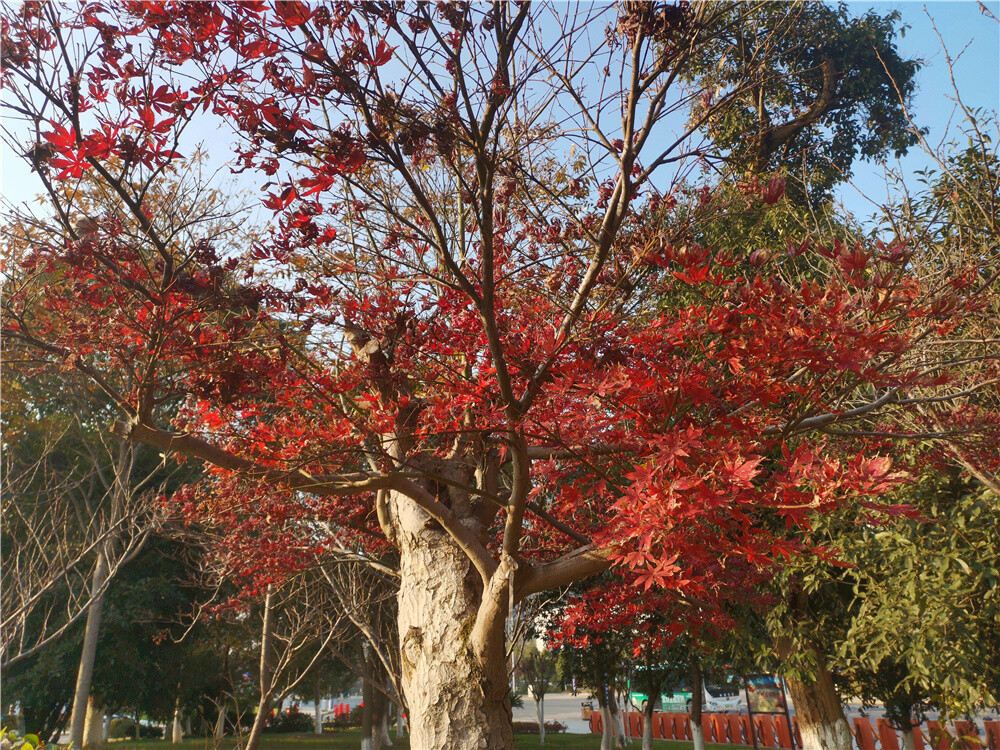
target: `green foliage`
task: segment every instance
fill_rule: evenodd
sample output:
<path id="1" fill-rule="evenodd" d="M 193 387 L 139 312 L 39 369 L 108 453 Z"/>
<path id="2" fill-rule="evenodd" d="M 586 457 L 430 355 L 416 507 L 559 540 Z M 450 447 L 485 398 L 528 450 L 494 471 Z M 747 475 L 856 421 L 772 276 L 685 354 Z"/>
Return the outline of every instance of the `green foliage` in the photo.
<path id="1" fill-rule="evenodd" d="M 782 574 L 783 595 L 769 615 L 774 636 L 797 644 L 784 667 L 793 673 L 809 673 L 819 657 L 840 674 L 840 689 L 869 703 L 882 702 L 892 720 L 903 727 L 922 703 L 929 703 L 946 713 L 957 714 L 973 710 L 976 705 L 995 704 L 1000 696 L 1000 641 L 996 636 L 1000 613 L 1000 530 L 996 496 L 935 465 L 914 483 L 902 489 L 894 501 L 908 503 L 917 515 L 886 514 L 859 507 L 825 519 L 816 518 L 809 542 L 837 550 L 834 560 L 807 555 L 793 561 Z"/>
<path id="2" fill-rule="evenodd" d="M 300 711 L 297 705 L 293 705 L 282 711 L 274 711 L 266 720 L 264 731 L 275 733 L 302 733 L 312 731 L 314 721 L 313 717 Z"/>
<path id="3" fill-rule="evenodd" d="M 556 655 L 548 650 L 538 650 L 533 643 L 529 642 L 525 647 L 520 662 L 520 669 L 528 687 L 536 697 L 543 697 L 548 691 L 550 683 L 556 676 Z"/>
<path id="4" fill-rule="evenodd" d="M 707 93 L 695 104 L 691 118 L 697 121 L 711 101 L 729 97 L 732 104 L 711 115 L 706 126 L 709 137 L 729 153 L 729 161 L 736 174 L 761 174 L 776 170 L 786 171 L 814 190 L 813 203 L 828 196 L 833 185 L 850 177 L 855 158 L 876 159 L 890 152 L 900 156 L 917 142 L 900 104 L 911 99 L 920 62 L 901 58 L 895 40 L 900 31 L 898 11 L 881 15 L 872 10 L 854 18 L 845 3 L 834 6 L 818 2 L 769 2 L 748 5 L 733 3 L 731 11 L 718 25 L 714 42 L 703 50 L 687 75 Z"/>
<path id="5" fill-rule="evenodd" d="M 539 735 L 539 727 L 538 722 L 532 721 L 513 721 L 513 733 L 516 735 L 530 734 L 535 735 Z M 546 721 L 545 725 L 546 739 L 550 733 L 555 734 L 565 732 L 567 726 L 557 721 Z"/>
<path id="6" fill-rule="evenodd" d="M 70 746 L 47 745 L 37 734 L 30 733 L 26 734 L 22 737 L 15 731 L 4 728 L 0 730 L 0 742 L 5 748 L 9 747 L 12 750 L 59 750 L 60 746 L 64 750 L 69 750 Z"/>
<path id="7" fill-rule="evenodd" d="M 117 717 L 111 720 L 108 730 L 108 739 L 135 739 L 135 720 L 125 717 Z M 164 736 L 164 728 L 159 726 L 152 726 L 139 723 L 139 734 L 141 738 L 153 738 L 162 739 Z"/>
<path id="8" fill-rule="evenodd" d="M 512 708 L 523 708 L 523 697 L 512 689 L 509 689 L 508 692 L 510 703 Z"/>
<path id="9" fill-rule="evenodd" d="M 3 697 L 6 705 L 19 703 L 25 726 L 33 729 L 45 743 L 56 736 L 59 729 L 68 719 L 68 707 L 72 699 L 78 665 L 80 645 L 82 637 L 82 622 L 78 624 L 74 631 L 36 654 L 3 670 Z"/>
<path id="10" fill-rule="evenodd" d="M 997 496 L 959 480 L 956 472 L 950 476 L 928 475 L 908 494 L 921 517 L 900 519 L 884 528 L 868 527 L 844 550 L 848 560 L 867 574 L 854 576 L 850 623 L 837 654 L 845 665 L 860 664 L 859 669 L 844 669 L 862 695 L 874 693 L 867 673 L 874 672 L 875 683 L 884 682 L 879 672 L 901 672 L 897 690 L 919 692 L 942 710 L 955 714 L 968 711 L 978 704 L 995 705 L 1000 699 L 1000 641 L 996 638 L 1000 621 L 1000 519 L 997 514 Z"/>

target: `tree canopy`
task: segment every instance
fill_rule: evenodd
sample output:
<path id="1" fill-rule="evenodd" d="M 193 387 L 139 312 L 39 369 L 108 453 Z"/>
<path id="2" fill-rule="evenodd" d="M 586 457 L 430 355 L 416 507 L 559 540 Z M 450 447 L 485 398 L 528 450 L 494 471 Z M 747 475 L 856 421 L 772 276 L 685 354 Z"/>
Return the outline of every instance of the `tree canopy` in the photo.
<path id="1" fill-rule="evenodd" d="M 225 549 L 261 592 L 335 545 L 398 555 L 401 674 L 417 747 L 511 746 L 502 624 L 511 606 L 528 596 L 620 565 L 637 585 L 703 594 L 715 578 L 789 554 L 801 544 L 782 532 L 859 495 L 879 495 L 898 481 L 885 450 L 846 453 L 821 431 L 899 405 L 909 388 L 936 400 L 977 384 L 949 382 L 947 357 L 927 363 L 917 344 L 980 308 L 990 279 L 978 259 L 915 277 L 904 238 L 871 244 L 797 236 L 771 238 L 768 253 L 702 243 L 703 232 L 734 199 L 767 208 L 784 199 L 781 177 L 748 184 L 737 199 L 709 186 L 687 192 L 660 184 L 667 165 L 701 156 L 686 137 L 736 99 L 710 103 L 675 140 L 659 137 L 667 115 L 687 109 L 684 75 L 752 6 L 623 3 L 577 8 L 523 4 L 193 5 L 168 2 L 70 8 L 31 4 L 4 18 L 5 82 L 32 138 L 21 148 L 49 191 L 58 223 L 21 262 L 3 307 L 3 334 L 32 348 L 53 368 L 74 369 L 95 381 L 120 410 L 119 436 L 206 463 L 207 479 L 174 495 L 187 517 L 219 525 Z M 233 124 L 236 166 L 266 175 L 274 230 L 238 249 L 152 210 L 147 198 L 177 164 L 183 130 L 209 112 Z M 55 187 L 88 176 L 117 198 L 117 210 L 89 216 Z"/>

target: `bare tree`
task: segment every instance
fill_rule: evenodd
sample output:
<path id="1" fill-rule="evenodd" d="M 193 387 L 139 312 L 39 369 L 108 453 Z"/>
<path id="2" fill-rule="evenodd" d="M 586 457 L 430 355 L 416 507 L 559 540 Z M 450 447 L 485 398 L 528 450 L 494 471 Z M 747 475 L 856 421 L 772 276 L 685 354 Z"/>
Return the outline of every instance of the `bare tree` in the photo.
<path id="1" fill-rule="evenodd" d="M 259 677 L 260 698 L 254 724 L 243 746 L 244 750 L 256 750 L 267 718 L 273 706 L 295 692 L 327 649 L 346 634 L 346 619 L 336 605 L 327 585 L 311 571 L 304 571 L 283 583 L 267 585 L 261 604 L 260 666 Z"/>
<path id="2" fill-rule="evenodd" d="M 101 598 L 119 568 L 135 556 L 158 523 L 150 483 L 156 478 L 150 474 L 129 488 L 119 482 L 134 462 L 132 447 L 95 432 L 85 443 L 71 438 L 69 426 L 61 434 L 46 436 L 39 455 L 24 462 L 16 451 L 4 450 L 0 506 L 6 535 L 2 571 L 5 605 L 0 625 L 0 665 L 5 668 L 32 655 L 58 639 L 90 612 L 92 602 Z M 75 462 L 67 470 L 66 460 Z"/>

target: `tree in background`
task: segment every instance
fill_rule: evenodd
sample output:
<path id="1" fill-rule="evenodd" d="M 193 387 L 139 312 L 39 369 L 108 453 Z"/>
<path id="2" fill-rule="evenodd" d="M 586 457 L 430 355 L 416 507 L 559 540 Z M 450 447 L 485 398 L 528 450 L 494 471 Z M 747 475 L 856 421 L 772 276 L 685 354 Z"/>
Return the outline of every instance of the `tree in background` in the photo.
<path id="1" fill-rule="evenodd" d="M 556 656 L 546 649 L 540 649 L 533 643 L 527 643 L 523 652 L 519 664 L 529 692 L 535 705 L 539 728 L 540 738 L 540 744 L 545 745 L 544 699 L 550 684 L 556 673 Z"/>
<path id="2" fill-rule="evenodd" d="M 695 101 L 691 117 L 700 118 L 720 98 L 732 97 L 732 105 L 708 115 L 707 136 L 725 151 L 727 165 L 737 176 L 782 172 L 793 178 L 795 199 L 809 195 L 813 206 L 828 201 L 833 186 L 850 178 L 855 158 L 874 160 L 891 153 L 900 156 L 919 141 L 904 113 L 916 88 L 915 78 L 921 63 L 901 57 L 896 46 L 900 17 L 896 10 L 883 15 L 871 10 L 854 18 L 847 4 L 761 2 L 747 15 L 736 5 L 729 6 L 729 15 L 718 19 L 720 33 L 699 54 L 685 75 L 702 89 L 701 98 Z"/>

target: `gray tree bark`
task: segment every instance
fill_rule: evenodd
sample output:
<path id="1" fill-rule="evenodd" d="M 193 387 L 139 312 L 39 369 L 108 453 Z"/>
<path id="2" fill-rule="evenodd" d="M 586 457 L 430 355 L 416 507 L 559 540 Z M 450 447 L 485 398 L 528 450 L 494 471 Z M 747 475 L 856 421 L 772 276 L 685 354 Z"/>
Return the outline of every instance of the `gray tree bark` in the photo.
<path id="1" fill-rule="evenodd" d="M 544 746 L 545 740 L 545 735 L 544 712 L 543 704 L 544 700 L 544 695 L 539 696 L 533 696 L 536 709 L 536 714 L 539 726 L 540 740 L 540 744 Z"/>
<path id="2" fill-rule="evenodd" d="M 219 705 L 219 713 L 213 729 L 213 737 L 215 740 L 219 740 L 224 736 L 226 720 L 228 712 L 228 705 L 224 695 Z"/>
<path id="3" fill-rule="evenodd" d="M 105 706 L 91 694 L 86 703 L 84 735 L 82 747 L 94 750 L 100 750 L 104 746 L 106 739 L 106 717 Z"/>
<path id="4" fill-rule="evenodd" d="M 692 664 L 692 693 L 690 719 L 690 726 L 694 750 L 705 750 L 705 741 L 702 720 L 702 716 L 704 692 L 702 668 L 695 658 Z"/>
<path id="5" fill-rule="evenodd" d="M 401 648 L 401 682 L 409 712 L 411 749 L 418 750 L 509 750 L 513 744 L 503 631 L 504 602 L 499 605 L 499 615 L 479 624 L 490 630 L 474 644 L 470 641 L 483 600 L 483 579 L 456 541 L 408 497 L 391 492 L 400 556 L 400 576 L 398 629 Z"/>
<path id="6" fill-rule="evenodd" d="M 104 596 L 103 592 L 109 573 L 108 558 L 102 545 L 95 562 L 91 580 L 91 599 L 86 620 L 82 649 L 75 688 L 70 724 L 70 734 L 72 746 L 80 748 L 84 747 L 87 711 L 98 640 Z"/>
<path id="7" fill-rule="evenodd" d="M 803 750 L 852 750 L 853 738 L 845 716 L 840 698 L 833 684 L 832 676 L 827 669 L 821 667 L 816 670 L 815 679 L 808 682 L 786 677 L 786 682 L 794 704 L 803 744 Z"/>
<path id="8" fill-rule="evenodd" d="M 184 734 L 182 720 L 182 708 L 180 694 L 180 685 L 178 685 L 178 694 L 175 700 L 175 707 L 170 728 L 170 740 L 172 744 L 179 744 L 183 742 Z"/>
<path id="9" fill-rule="evenodd" d="M 374 692 L 372 680 L 373 676 L 371 646 L 366 640 L 362 647 L 362 729 L 361 750 L 373 750 L 373 724 Z"/>
<path id="10" fill-rule="evenodd" d="M 323 734 L 321 703 L 320 686 L 320 678 L 318 674 L 314 680 L 314 734 Z"/>
<path id="11" fill-rule="evenodd" d="M 274 645 L 273 623 L 274 615 L 274 591 L 272 587 L 268 586 L 265 597 L 261 641 L 260 670 L 260 688 L 261 694 L 254 722 L 246 742 L 244 750 L 257 750 L 266 720 L 271 708 L 271 701 L 274 690 L 274 681 L 273 677 L 274 665 L 273 655 Z"/>

